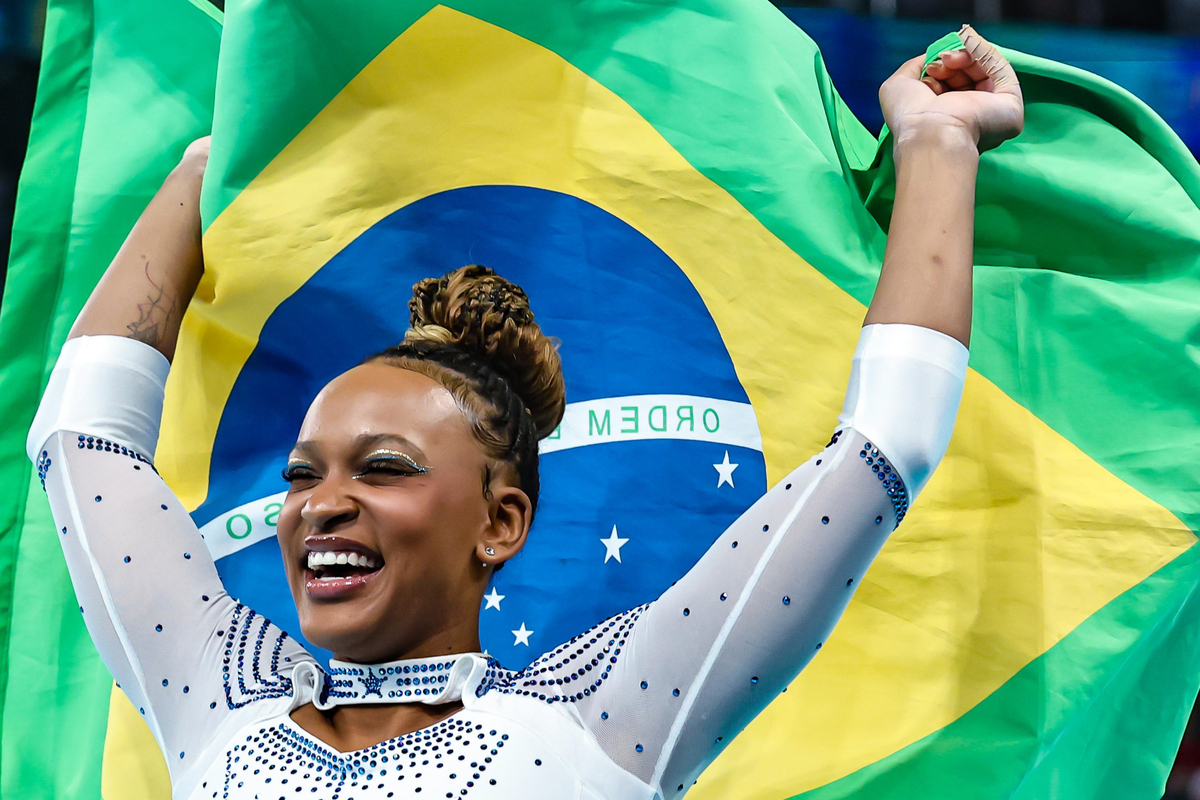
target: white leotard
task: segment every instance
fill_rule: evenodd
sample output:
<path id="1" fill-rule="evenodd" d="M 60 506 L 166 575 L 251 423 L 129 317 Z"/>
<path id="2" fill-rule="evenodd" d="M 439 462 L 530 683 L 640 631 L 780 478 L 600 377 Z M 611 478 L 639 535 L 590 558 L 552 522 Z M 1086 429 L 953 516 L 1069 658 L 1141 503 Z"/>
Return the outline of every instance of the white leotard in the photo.
<path id="1" fill-rule="evenodd" d="M 888 324 L 865 327 L 854 357 L 845 406 L 830 444 L 777 483 L 734 522 L 688 572 L 658 598 L 609 618 L 515 672 L 476 652 L 361 668 L 343 665 L 331 677 L 298 642 L 226 593 L 197 526 L 152 466 L 169 363 L 156 349 L 123 336 L 79 336 L 65 344 L 28 436 L 28 455 L 38 466 L 84 619 L 104 662 L 150 727 L 168 762 L 175 799 L 375 800 L 379 798 L 604 799 L 678 798 L 730 741 L 795 678 L 826 640 L 872 561 L 945 453 L 961 397 L 968 354 L 965 346 L 945 334 L 914 325 Z M 294 724 L 288 713 L 310 701 L 322 706 L 372 694 L 426 702 L 460 696 L 465 708 L 430 727 L 353 752 L 339 752 Z"/>

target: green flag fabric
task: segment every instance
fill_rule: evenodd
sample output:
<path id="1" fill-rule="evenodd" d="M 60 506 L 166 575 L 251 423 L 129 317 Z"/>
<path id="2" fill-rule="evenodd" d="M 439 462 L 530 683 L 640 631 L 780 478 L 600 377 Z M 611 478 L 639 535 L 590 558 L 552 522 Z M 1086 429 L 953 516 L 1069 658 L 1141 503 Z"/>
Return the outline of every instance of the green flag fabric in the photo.
<path id="1" fill-rule="evenodd" d="M 224 17 L 179 0 L 157 5 L 53 1 L 33 136 L 22 182 L 0 332 L 7 484 L 0 555 L 3 796 L 159 800 L 169 791 L 157 747 L 97 661 L 77 614 L 48 511 L 22 446 L 38 397 L 69 326 L 129 227 L 187 142 L 211 128 L 214 140 L 202 201 L 206 274 L 185 319 L 167 393 L 156 464 L 203 530 L 229 591 L 299 637 L 272 532 L 276 467 L 314 390 L 371 348 L 403 335 L 403 301 L 414 280 L 478 259 L 529 288 L 535 310 L 565 331 L 568 401 L 580 407 L 544 445 L 547 501 L 531 544 L 497 579 L 506 608 L 481 612 L 483 644 L 513 669 L 610 613 L 653 598 L 679 576 L 731 518 L 823 443 L 838 412 L 859 325 L 878 278 L 895 189 L 890 136 L 868 133 L 838 97 L 814 43 L 767 2 L 496 1 L 230 4 Z M 1200 387 L 1194 332 L 1200 319 L 1200 166 L 1149 107 L 1106 79 L 998 45 L 1018 71 L 1026 102 L 1025 132 L 982 157 L 977 188 L 974 319 L 968 387 L 947 457 L 867 575 L 829 642 L 794 683 L 722 751 L 688 794 L 700 798 L 1158 798 L 1196 693 Z M 652 476 L 721 452 L 740 465 L 736 487 L 671 485 Z M 651 522 L 621 563 L 591 557 L 618 508 Z M 603 473 L 606 498 L 560 519 L 554 510 L 581 499 Z M 528 619 L 535 641 L 512 645 L 508 631 Z M 926 60 L 961 43 L 953 33 L 930 46 Z M 731 419 L 746 419 L 753 436 L 726 433 Z"/>
<path id="2" fill-rule="evenodd" d="M 5 489 L 0 495 L 0 792 L 3 798 L 98 798 L 112 680 L 92 646 L 80 616 L 42 489 L 24 454 L 25 438 L 45 382 L 73 321 L 123 239 L 188 142 L 210 130 L 221 16 L 206 3 L 72 0 L 54 1 L 47 10 L 45 42 L 30 142 L 20 183 L 8 277 L 0 310 L 0 414 L 0 468 Z"/>

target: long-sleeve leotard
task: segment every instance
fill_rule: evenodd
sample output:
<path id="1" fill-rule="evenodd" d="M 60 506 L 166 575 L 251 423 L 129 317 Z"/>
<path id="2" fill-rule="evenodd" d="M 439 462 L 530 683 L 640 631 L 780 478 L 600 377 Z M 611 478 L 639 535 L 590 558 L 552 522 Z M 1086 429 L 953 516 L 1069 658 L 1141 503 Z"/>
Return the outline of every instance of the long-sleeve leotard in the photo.
<path id="1" fill-rule="evenodd" d="M 247 720 L 241 710 L 255 702 L 253 713 L 266 714 L 271 700 L 287 705 L 288 676 L 296 664 L 313 658 L 293 639 L 272 636 L 226 592 L 195 521 L 153 468 L 168 362 L 155 348 L 129 338 L 104 334 L 68 339 L 56 364 L 27 439 L 28 455 L 37 462 L 83 619 L 105 665 L 134 706 L 142 713 L 163 753 L 176 790 Z M 241 628 L 255 626 L 249 641 L 281 642 L 278 652 L 245 652 Z"/>
<path id="2" fill-rule="evenodd" d="M 602 622 L 517 672 L 505 672 L 491 685 L 567 708 L 613 761 L 668 797 L 681 795 L 722 748 L 790 682 L 823 645 L 876 554 L 932 474 L 947 447 L 965 381 L 967 349 L 953 338 L 926 327 L 894 324 L 865 326 L 855 354 L 845 404 L 829 445 L 778 482 L 731 525 L 691 569 L 659 598 Z M 293 639 L 280 636 L 226 593 L 193 519 L 154 470 L 152 462 L 168 362 L 157 350 L 132 339 L 108 335 L 76 337 L 65 344 L 27 439 L 28 455 L 37 462 L 85 622 L 107 667 L 148 722 L 165 756 L 177 791 L 186 787 L 251 715 L 266 717 L 290 703 L 292 668 L 313 658 Z"/>

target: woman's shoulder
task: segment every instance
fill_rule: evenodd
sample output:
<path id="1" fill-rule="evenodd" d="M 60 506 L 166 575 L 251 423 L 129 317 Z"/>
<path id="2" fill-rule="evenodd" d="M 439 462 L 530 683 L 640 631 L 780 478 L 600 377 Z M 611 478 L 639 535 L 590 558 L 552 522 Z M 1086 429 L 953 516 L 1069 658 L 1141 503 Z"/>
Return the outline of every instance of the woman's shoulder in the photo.
<path id="1" fill-rule="evenodd" d="M 488 669 L 476 692 L 480 696 L 489 692 L 527 697 L 548 703 L 575 702 L 589 696 L 602 686 L 620 660 L 624 645 L 640 617 L 652 603 L 645 603 L 610 616 L 535 659 L 527 666 L 518 670 L 505 669 L 494 658 L 490 659 Z"/>
<path id="2" fill-rule="evenodd" d="M 227 707 L 233 710 L 264 700 L 286 697 L 299 698 L 319 684 L 319 668 L 315 658 L 296 640 L 261 614 L 237 601 L 225 628 L 217 630 L 223 650 L 222 679 Z M 300 665 L 311 665 L 299 670 Z"/>

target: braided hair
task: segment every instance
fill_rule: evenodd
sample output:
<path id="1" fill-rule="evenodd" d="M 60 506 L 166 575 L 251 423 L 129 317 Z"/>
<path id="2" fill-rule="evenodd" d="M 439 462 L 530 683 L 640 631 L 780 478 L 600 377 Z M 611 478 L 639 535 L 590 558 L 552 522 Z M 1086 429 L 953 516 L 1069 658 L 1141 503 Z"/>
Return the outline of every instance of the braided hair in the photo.
<path id="1" fill-rule="evenodd" d="M 511 466 L 536 513 L 539 486 L 538 441 L 554 431 L 565 412 L 565 390 L 557 339 L 544 335 L 535 321 L 525 291 L 483 265 L 465 265 L 439 278 L 426 278 L 415 284 L 409 304 L 411 328 L 400 343 L 365 358 L 363 364 L 378 360 L 422 373 L 446 386 L 470 422 L 472 433 L 490 458 Z M 490 499 L 491 465 L 483 475 L 484 496 Z"/>

